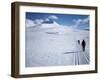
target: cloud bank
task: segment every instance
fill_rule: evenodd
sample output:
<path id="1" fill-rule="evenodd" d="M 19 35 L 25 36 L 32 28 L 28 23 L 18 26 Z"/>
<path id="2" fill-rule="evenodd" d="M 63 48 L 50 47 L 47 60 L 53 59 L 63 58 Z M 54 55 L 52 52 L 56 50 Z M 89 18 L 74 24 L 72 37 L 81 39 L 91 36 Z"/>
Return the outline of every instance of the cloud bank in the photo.
<path id="1" fill-rule="evenodd" d="M 58 19 L 58 17 L 54 15 L 52 15 L 48 16 L 46 19 L 42 20 L 44 19 L 35 19 L 34 21 L 29 19 L 26 19 L 25 25 L 27 26 L 25 27 L 31 27 L 42 24 L 43 22 L 47 21 L 51 21 L 52 20 L 53 21 Z"/>
<path id="2" fill-rule="evenodd" d="M 72 26 L 76 28 L 77 28 L 81 26 L 82 24 L 85 28 L 86 24 L 89 24 L 89 17 L 88 17 L 84 19 L 76 19 L 78 20 L 74 19 L 73 22 L 76 23 Z M 89 27 L 89 26 L 88 25 L 88 27 Z"/>

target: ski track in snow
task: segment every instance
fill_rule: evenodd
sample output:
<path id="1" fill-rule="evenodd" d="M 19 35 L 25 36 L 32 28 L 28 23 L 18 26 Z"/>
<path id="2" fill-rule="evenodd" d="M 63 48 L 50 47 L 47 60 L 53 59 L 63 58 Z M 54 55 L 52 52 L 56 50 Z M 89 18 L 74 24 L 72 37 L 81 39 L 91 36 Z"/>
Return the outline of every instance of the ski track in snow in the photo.
<path id="1" fill-rule="evenodd" d="M 81 48 L 81 44 L 80 46 L 78 45 L 76 39 L 77 41 L 77 37 L 76 36 L 71 34 L 72 35 L 66 34 L 60 35 L 48 34 L 44 32 L 27 32 L 26 43 L 26 53 L 25 57 L 26 67 L 48 66 L 60 66 L 64 65 L 62 66 L 71 65 L 76 65 L 89 64 L 89 50 L 85 51 L 86 52 L 82 52 Z M 86 48 L 88 49 L 88 46 Z M 88 45 L 88 43 L 86 44 Z"/>

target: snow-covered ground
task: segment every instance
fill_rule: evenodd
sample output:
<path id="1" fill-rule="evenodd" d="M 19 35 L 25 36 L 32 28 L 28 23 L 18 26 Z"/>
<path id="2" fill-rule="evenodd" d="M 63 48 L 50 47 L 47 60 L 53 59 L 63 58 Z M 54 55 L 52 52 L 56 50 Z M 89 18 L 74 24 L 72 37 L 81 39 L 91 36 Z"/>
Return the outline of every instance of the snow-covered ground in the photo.
<path id="1" fill-rule="evenodd" d="M 58 24 L 55 22 L 52 24 L 42 24 L 35 26 L 30 27 L 26 27 L 26 41 L 25 45 L 26 43 L 25 51 L 26 49 L 25 58 L 26 67 L 32 67 L 49 66 L 58 66 L 75 65 L 80 65 L 89 64 L 90 60 L 88 59 L 90 59 L 89 54 L 90 56 L 89 51 L 89 31 L 84 30 L 76 29 L 71 28 L 62 26 Z M 78 41 L 79 39 L 81 43 L 83 39 L 86 41 L 86 51 L 84 52 L 83 53 L 81 44 L 78 44 Z"/>

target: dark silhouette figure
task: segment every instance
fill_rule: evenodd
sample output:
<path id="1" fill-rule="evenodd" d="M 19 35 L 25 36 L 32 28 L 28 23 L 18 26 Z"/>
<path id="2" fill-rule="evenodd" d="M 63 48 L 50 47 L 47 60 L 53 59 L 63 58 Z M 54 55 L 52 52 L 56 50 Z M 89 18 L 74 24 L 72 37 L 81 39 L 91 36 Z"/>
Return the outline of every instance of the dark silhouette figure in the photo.
<path id="1" fill-rule="evenodd" d="M 78 44 L 80 44 L 80 40 L 78 40 Z"/>
<path id="2" fill-rule="evenodd" d="M 86 43 L 84 39 L 81 44 L 82 46 L 82 50 L 85 51 L 85 49 Z"/>

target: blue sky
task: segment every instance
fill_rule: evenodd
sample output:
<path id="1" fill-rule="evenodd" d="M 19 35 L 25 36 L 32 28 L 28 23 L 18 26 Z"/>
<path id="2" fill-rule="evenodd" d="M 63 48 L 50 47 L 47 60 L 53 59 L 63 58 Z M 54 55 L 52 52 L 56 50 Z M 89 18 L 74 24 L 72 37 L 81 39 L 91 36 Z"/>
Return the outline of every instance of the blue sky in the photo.
<path id="1" fill-rule="evenodd" d="M 58 24 L 67 26 L 71 26 L 81 28 L 86 28 L 84 27 L 88 28 L 89 26 L 89 15 L 82 15 L 68 14 L 61 14 L 47 13 L 36 13 L 30 12 L 26 12 L 26 19 L 28 19 L 34 21 L 38 19 L 39 20 L 48 20 L 49 19 L 50 20 L 51 19 L 57 22 Z"/>

